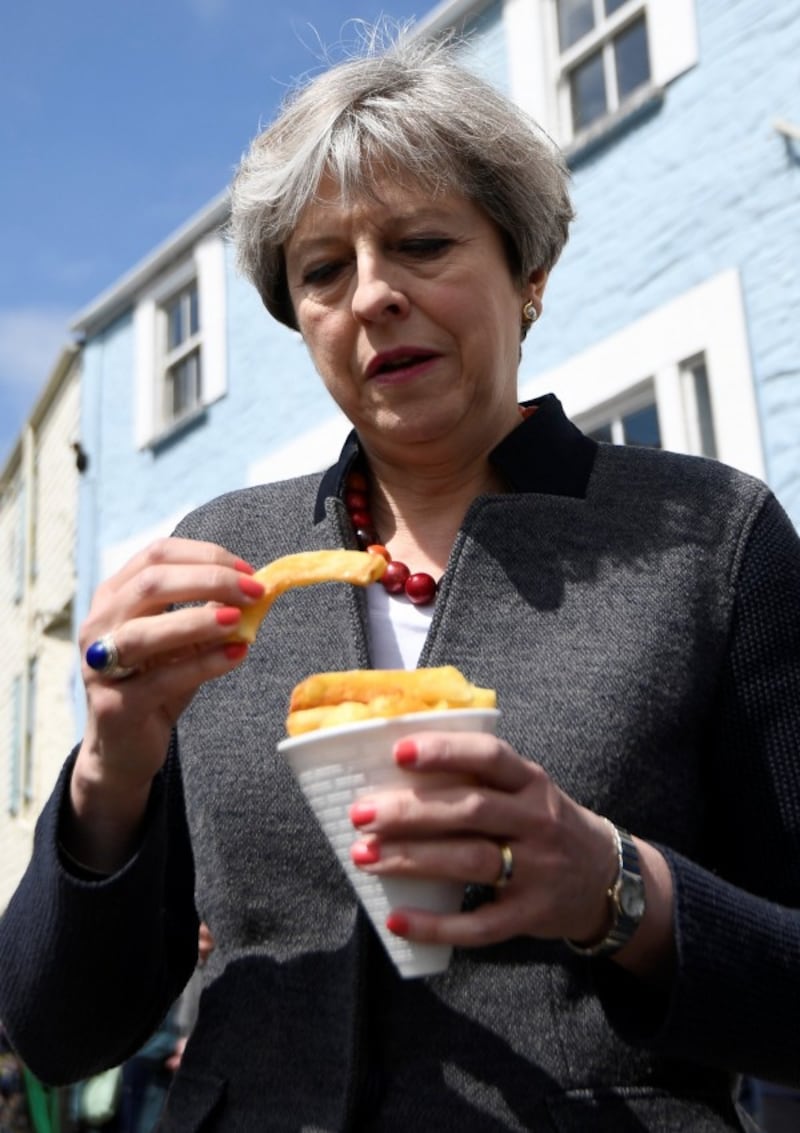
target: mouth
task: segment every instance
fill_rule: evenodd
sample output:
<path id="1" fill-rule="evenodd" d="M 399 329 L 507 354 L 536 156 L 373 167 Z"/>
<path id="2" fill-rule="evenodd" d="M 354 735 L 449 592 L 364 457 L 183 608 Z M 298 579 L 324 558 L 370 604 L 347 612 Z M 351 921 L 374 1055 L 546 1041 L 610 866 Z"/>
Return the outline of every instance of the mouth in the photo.
<path id="1" fill-rule="evenodd" d="M 401 347 L 393 350 L 382 352 L 374 357 L 367 367 L 366 376 L 368 380 L 376 378 L 397 376 L 415 373 L 423 366 L 439 357 L 434 351 L 412 347 Z"/>

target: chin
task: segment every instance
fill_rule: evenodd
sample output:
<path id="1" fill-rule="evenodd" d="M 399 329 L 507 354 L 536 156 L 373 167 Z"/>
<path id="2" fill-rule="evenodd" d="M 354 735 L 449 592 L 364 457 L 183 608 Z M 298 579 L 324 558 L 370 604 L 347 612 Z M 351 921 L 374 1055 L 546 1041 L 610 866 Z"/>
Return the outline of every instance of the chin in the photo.
<path id="1" fill-rule="evenodd" d="M 401 439 L 408 443 L 421 443 L 445 439 L 463 420 L 463 414 L 456 414 L 446 411 L 442 406 L 433 406 L 428 402 L 423 405 L 401 409 L 382 408 L 373 417 L 372 428 L 378 435 L 393 439 Z"/>

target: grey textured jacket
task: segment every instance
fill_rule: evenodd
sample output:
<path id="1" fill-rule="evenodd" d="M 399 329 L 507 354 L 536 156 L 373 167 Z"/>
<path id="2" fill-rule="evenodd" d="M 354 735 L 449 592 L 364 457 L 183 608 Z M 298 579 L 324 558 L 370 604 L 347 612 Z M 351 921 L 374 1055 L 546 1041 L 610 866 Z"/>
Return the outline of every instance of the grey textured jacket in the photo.
<path id="1" fill-rule="evenodd" d="M 57 831 L 69 766 L 39 824 L 32 863 L 0 925 L 0 1014 L 22 1054 L 45 1080 L 65 1081 L 120 1059 L 139 1045 L 187 980 L 194 962 L 198 910 L 217 938 L 197 1025 L 167 1105 L 165 1131 L 559 1131 L 565 1133 L 740 1129 L 730 1092 L 736 1071 L 800 1082 L 800 543 L 789 521 L 763 485 L 720 464 L 644 450 L 594 445 L 568 423 L 550 397 L 492 455 L 511 490 L 475 501 L 456 540 L 420 665 L 456 664 L 475 682 L 498 689 L 502 733 L 523 756 L 539 761 L 569 794 L 664 849 L 675 877 L 677 958 L 674 980 L 662 995 L 646 989 L 609 961 L 582 961 L 557 941 L 519 939 L 477 951 L 457 950 L 447 974 L 409 982 L 396 977 L 276 749 L 292 686 L 310 671 L 370 665 L 364 592 L 342 585 L 316 586 L 285 595 L 273 606 L 248 660 L 229 676 L 203 687 L 182 719 L 168 764 L 155 784 L 139 851 L 120 873 L 102 882 L 80 877 L 58 858 Z M 181 533 L 218 542 L 255 563 L 303 549 L 354 545 L 338 492 L 357 447 L 353 440 L 331 473 L 236 493 L 214 501 L 184 521 Z M 467 903 L 490 899 L 490 891 L 473 888 Z"/>

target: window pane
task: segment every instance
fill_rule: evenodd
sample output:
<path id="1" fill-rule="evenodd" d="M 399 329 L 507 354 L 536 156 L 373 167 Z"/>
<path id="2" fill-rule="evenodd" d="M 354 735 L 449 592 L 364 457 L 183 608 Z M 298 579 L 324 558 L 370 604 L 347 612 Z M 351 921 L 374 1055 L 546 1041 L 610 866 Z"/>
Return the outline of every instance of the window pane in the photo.
<path id="1" fill-rule="evenodd" d="M 183 315 L 181 297 L 177 296 L 165 308 L 167 319 L 167 349 L 172 350 L 182 342 L 185 336 L 183 328 Z"/>
<path id="2" fill-rule="evenodd" d="M 599 50 L 584 63 L 574 69 L 570 75 L 570 82 L 573 128 L 577 132 L 605 114 L 607 110 L 607 103 L 602 56 Z"/>
<path id="3" fill-rule="evenodd" d="M 8 810 L 11 815 L 17 815 L 20 808 L 21 796 L 20 783 L 22 748 L 23 744 L 22 735 L 22 678 L 19 674 L 13 678 L 12 687 L 12 706 L 11 721 L 12 725 L 9 770 L 9 777 Z"/>
<path id="4" fill-rule="evenodd" d="M 558 10 L 559 42 L 561 51 L 565 50 L 592 30 L 594 26 L 593 0 L 558 0 Z"/>
<path id="5" fill-rule="evenodd" d="M 193 285 L 189 292 L 189 334 L 193 335 L 199 332 L 199 307 L 197 286 Z"/>
<path id="6" fill-rule="evenodd" d="M 704 363 L 700 363 L 694 370 L 695 387 L 701 440 L 702 454 L 716 459 L 717 451 L 713 413 L 712 409 L 708 376 Z"/>
<path id="7" fill-rule="evenodd" d="M 651 404 L 637 411 L 624 415 L 622 419 L 625 439 L 626 444 L 637 445 L 657 448 L 661 448 L 661 441 L 657 410 L 655 404 Z"/>
<path id="8" fill-rule="evenodd" d="M 182 291 L 163 305 L 167 321 L 167 351 L 173 350 L 199 331 L 199 305 L 197 284 L 193 283 L 190 287 Z"/>
<path id="9" fill-rule="evenodd" d="M 708 373 L 704 356 L 701 356 L 681 369 L 692 383 L 692 396 L 690 411 L 694 412 L 696 419 L 694 423 L 697 431 L 697 447 L 701 455 L 717 458 L 717 447 Z"/>
<path id="10" fill-rule="evenodd" d="M 177 363 L 168 371 L 166 392 L 167 398 L 166 413 L 168 420 L 176 420 L 190 412 L 200 404 L 200 352 L 195 351 Z"/>
<path id="11" fill-rule="evenodd" d="M 29 658 L 28 669 L 28 679 L 26 721 L 24 741 L 23 778 L 23 796 L 26 802 L 30 802 L 33 797 L 33 769 L 37 682 L 37 658 Z"/>
<path id="12" fill-rule="evenodd" d="M 621 101 L 639 87 L 647 83 L 650 78 L 650 68 L 645 20 L 641 18 L 627 28 L 614 41 L 614 48 L 619 100 Z"/>
<path id="13" fill-rule="evenodd" d="M 612 428 L 610 423 L 599 426 L 589 431 L 587 436 L 599 442 L 612 443 Z"/>
<path id="14" fill-rule="evenodd" d="M 626 3 L 629 1 L 627 0 L 605 0 L 605 12 L 606 16 L 609 16 L 615 12 Z"/>
<path id="15" fill-rule="evenodd" d="M 176 365 L 171 373 L 171 415 L 173 419 L 178 418 L 191 407 L 190 386 L 190 375 L 188 371 L 188 359 Z"/>

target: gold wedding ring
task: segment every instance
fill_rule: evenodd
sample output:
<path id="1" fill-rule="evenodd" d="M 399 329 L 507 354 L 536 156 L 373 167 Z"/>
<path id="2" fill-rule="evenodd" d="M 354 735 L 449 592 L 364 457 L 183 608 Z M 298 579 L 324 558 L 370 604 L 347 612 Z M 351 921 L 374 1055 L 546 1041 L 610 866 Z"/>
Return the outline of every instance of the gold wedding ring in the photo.
<path id="1" fill-rule="evenodd" d="M 494 887 L 499 889 L 507 886 L 513 877 L 513 870 L 514 866 L 512 850 L 507 843 L 500 843 L 498 846 L 501 857 L 500 873 L 494 883 Z"/>

